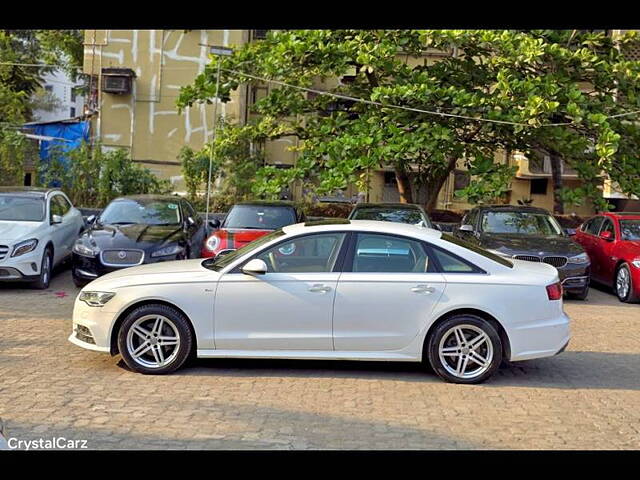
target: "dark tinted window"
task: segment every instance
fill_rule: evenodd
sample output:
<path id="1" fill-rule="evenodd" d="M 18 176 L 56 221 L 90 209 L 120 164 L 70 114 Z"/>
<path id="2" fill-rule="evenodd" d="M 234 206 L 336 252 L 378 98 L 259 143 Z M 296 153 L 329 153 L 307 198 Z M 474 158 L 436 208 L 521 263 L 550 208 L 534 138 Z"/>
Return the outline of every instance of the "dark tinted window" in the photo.
<path id="1" fill-rule="evenodd" d="M 56 195 L 51 198 L 50 209 L 50 216 L 56 215 L 63 216 L 69 211 L 70 205 L 61 195 Z"/>
<path id="2" fill-rule="evenodd" d="M 421 242 L 405 238 L 376 234 L 368 234 L 358 233 L 356 243 L 352 268 L 352 272 L 382 272 L 389 273 L 393 272 L 416 273 L 422 273 L 435 271 L 434 267 L 427 254 Z"/>
<path id="3" fill-rule="evenodd" d="M 292 240 L 277 245 L 259 254 L 256 258 L 264 261 L 267 265 L 269 273 L 273 273 L 332 272 L 346 234 L 344 233 L 336 232 L 330 233 L 307 235 L 291 239 Z"/>
<path id="4" fill-rule="evenodd" d="M 506 259 L 500 256 L 494 254 L 465 241 L 444 233 L 441 235 L 441 239 L 457 245 L 474 252 L 498 263 L 509 268 L 513 268 L 513 263 Z"/>
<path id="5" fill-rule="evenodd" d="M 297 222 L 295 212 L 293 208 L 274 206 L 248 205 L 235 205 L 228 214 L 223 225 L 226 228 L 260 229 L 277 229 Z"/>
<path id="6" fill-rule="evenodd" d="M 599 216 L 601 217 L 596 217 L 588 222 L 585 227 L 584 231 L 593 235 L 597 235 L 604 219 L 604 217 Z"/>
<path id="7" fill-rule="evenodd" d="M 613 223 L 609 218 L 605 219 L 601 229 L 600 232 L 601 233 L 605 231 L 606 231 L 610 232 L 612 240 L 613 239 L 615 239 L 615 231 Z"/>
<path id="8" fill-rule="evenodd" d="M 35 198 L 6 195 L 0 195 L 0 220 L 7 221 L 42 221 L 44 218 L 45 204 L 43 198 Z"/>
<path id="9" fill-rule="evenodd" d="M 158 199 L 116 199 L 109 204 L 100 216 L 99 222 L 103 224 L 137 224 L 160 225 L 177 225 L 181 223 L 181 216 L 178 201 Z"/>

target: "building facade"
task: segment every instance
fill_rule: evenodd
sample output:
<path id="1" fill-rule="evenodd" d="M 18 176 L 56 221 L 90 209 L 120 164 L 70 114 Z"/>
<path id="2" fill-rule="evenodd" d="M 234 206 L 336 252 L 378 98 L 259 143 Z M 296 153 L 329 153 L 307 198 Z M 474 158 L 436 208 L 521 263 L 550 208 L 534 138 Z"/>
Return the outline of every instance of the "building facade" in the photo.
<path id="1" fill-rule="evenodd" d="M 77 88 L 82 86 L 81 82 L 74 82 L 62 69 L 43 75 L 43 90 L 42 94 L 48 95 L 58 101 L 57 108 L 52 110 L 34 109 L 33 114 L 33 121 L 40 122 L 48 122 L 64 120 L 76 117 L 83 114 L 84 104 L 84 96 L 77 94 Z"/>
<path id="2" fill-rule="evenodd" d="M 179 157 L 180 149 L 186 145 L 200 150 L 211 137 L 214 105 L 195 105 L 180 113 L 175 105 L 180 88 L 191 83 L 209 62 L 209 46 L 238 47 L 264 35 L 266 31 L 252 30 L 85 30 L 84 73 L 91 75 L 90 92 L 85 112 L 90 114 L 93 140 L 99 141 L 103 148 L 124 148 L 129 150 L 132 159 L 148 168 L 159 177 L 171 179 L 177 192 L 184 192 Z M 509 192 L 504 199 L 507 203 L 516 204 L 523 202 L 549 209 L 553 209 L 553 192 L 550 167 L 545 159 L 529 159 L 522 155 L 497 152 L 496 159 L 518 167 Z M 270 85 L 255 85 L 251 87 L 242 86 L 232 94 L 230 103 L 219 103 L 218 113 L 233 122 L 244 123 L 252 118 L 250 108 L 254 101 L 269 93 Z M 370 202 L 392 202 L 400 200 L 392 168 L 369 172 L 369 189 L 363 194 Z M 459 168 L 450 174 L 439 194 L 438 209 L 465 210 L 472 206 L 453 194 L 471 181 L 461 161 Z M 288 148 L 297 145 L 298 138 L 290 137 L 268 142 L 264 145 L 266 162 L 285 168 L 295 163 L 297 155 Z M 427 51 L 424 56 L 409 61 L 430 65 L 442 58 L 443 52 Z M 590 203 L 579 207 L 567 206 L 566 212 L 587 215 L 595 211 Z M 562 174 L 567 186 L 578 185 L 577 173 L 567 169 Z M 357 187 L 349 186 L 341 195 L 351 198 L 358 196 Z M 424 198 L 424 192 L 417 191 L 415 197 L 418 203 Z M 303 192 L 295 187 L 292 192 L 295 200 Z"/>

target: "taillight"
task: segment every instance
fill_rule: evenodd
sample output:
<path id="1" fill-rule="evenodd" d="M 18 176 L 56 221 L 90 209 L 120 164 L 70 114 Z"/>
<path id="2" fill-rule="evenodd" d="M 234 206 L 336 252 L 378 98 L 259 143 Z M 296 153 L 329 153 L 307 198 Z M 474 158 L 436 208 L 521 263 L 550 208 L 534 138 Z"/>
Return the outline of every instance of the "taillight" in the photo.
<path id="1" fill-rule="evenodd" d="M 560 282 L 559 282 L 546 286 L 546 288 L 549 300 L 560 300 L 562 297 L 562 286 Z"/>

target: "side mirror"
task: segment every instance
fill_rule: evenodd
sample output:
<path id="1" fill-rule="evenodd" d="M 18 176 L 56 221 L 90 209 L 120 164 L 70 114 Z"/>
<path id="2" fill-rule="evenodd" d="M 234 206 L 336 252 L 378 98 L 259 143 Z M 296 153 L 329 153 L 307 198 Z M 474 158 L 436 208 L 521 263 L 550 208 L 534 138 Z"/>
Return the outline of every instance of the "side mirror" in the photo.
<path id="1" fill-rule="evenodd" d="M 52 225 L 57 224 L 61 224 L 62 222 L 62 217 L 59 215 L 55 215 L 54 213 L 51 218 L 51 223 Z"/>
<path id="2" fill-rule="evenodd" d="M 195 220 L 191 217 L 187 217 L 187 222 L 189 226 L 192 226 L 196 224 Z"/>
<path id="3" fill-rule="evenodd" d="M 90 215 L 86 220 L 87 224 L 93 224 L 97 218 L 96 215 Z"/>
<path id="4" fill-rule="evenodd" d="M 566 227 L 565 232 L 568 236 L 575 236 L 576 234 L 576 229 L 568 228 L 567 229 Z"/>
<path id="5" fill-rule="evenodd" d="M 613 236 L 611 232 L 609 231 L 604 231 L 600 233 L 599 237 L 607 241 L 613 241 Z"/>
<path id="6" fill-rule="evenodd" d="M 246 274 L 253 275 L 257 274 L 259 275 L 267 273 L 267 267 L 266 263 L 262 260 L 258 259 L 253 259 L 246 264 L 242 269 L 242 272 Z"/>
<path id="7" fill-rule="evenodd" d="M 218 229 L 220 227 L 221 223 L 219 219 L 214 219 L 208 221 L 209 226 L 214 229 Z"/>
<path id="8" fill-rule="evenodd" d="M 439 224 L 435 223 L 434 222 L 433 227 L 436 229 L 440 231 L 442 231 L 442 227 Z"/>
<path id="9" fill-rule="evenodd" d="M 459 227 L 459 231 L 466 232 L 473 232 L 474 230 L 472 225 L 464 224 Z"/>

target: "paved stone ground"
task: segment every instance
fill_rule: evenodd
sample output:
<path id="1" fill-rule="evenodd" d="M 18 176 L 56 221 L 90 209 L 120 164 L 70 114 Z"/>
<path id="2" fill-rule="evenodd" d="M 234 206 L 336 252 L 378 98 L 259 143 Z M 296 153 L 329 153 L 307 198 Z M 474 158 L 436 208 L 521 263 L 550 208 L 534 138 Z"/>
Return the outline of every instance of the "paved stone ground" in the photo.
<path id="1" fill-rule="evenodd" d="M 87 440 L 92 449 L 573 449 L 640 449 L 640 305 L 621 304 L 607 289 L 592 290 L 588 302 L 566 301 L 565 308 L 573 320 L 573 338 L 567 352 L 553 358 L 530 361 L 503 368 L 491 379 L 480 386 L 449 385 L 414 364 L 390 364 L 350 362 L 224 360 L 200 360 L 171 376 L 143 376 L 129 372 L 119 358 L 80 349 L 67 342 L 71 323 L 72 305 L 77 292 L 66 269 L 54 276 L 50 290 L 39 291 L 23 286 L 0 286 L 0 417 L 4 418 L 9 436 L 22 440 L 58 437 Z"/>

